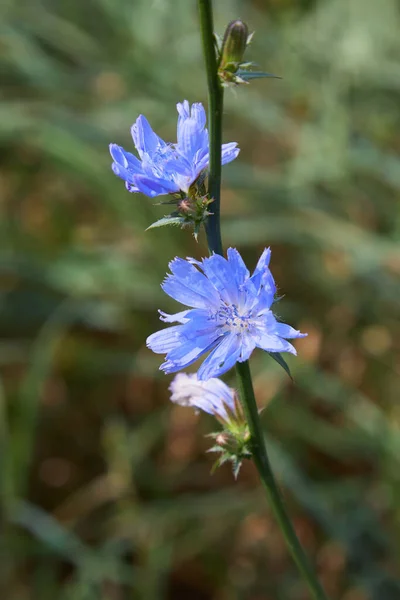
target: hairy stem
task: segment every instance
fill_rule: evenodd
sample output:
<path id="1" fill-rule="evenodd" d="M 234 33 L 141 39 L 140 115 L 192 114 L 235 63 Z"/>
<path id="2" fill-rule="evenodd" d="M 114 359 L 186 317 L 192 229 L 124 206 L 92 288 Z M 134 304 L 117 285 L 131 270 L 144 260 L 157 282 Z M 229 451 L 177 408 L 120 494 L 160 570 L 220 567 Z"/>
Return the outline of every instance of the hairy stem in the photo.
<path id="1" fill-rule="evenodd" d="M 209 184 L 208 190 L 213 202 L 210 207 L 211 214 L 208 219 L 205 226 L 209 251 L 223 255 L 220 222 L 220 204 L 221 170 L 222 125 L 223 107 L 223 90 L 217 72 L 217 60 L 214 39 L 212 5 L 210 0 L 198 0 L 200 21 L 203 49 L 206 66 L 208 89 L 208 102 L 210 149 Z"/>

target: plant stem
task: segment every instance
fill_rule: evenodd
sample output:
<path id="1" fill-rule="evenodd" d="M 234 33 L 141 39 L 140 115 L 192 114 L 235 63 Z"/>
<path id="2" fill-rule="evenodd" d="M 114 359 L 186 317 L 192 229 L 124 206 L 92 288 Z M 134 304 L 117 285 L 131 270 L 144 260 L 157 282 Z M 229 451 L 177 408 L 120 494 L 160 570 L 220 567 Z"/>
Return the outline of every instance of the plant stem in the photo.
<path id="1" fill-rule="evenodd" d="M 314 572 L 298 539 L 290 519 L 285 509 L 284 502 L 272 471 L 266 448 L 253 388 L 252 380 L 248 361 L 236 365 L 237 378 L 239 395 L 245 413 L 251 436 L 253 459 L 269 498 L 270 504 L 295 563 L 306 581 L 315 600 L 327 600 L 327 597 Z"/>
<path id="2" fill-rule="evenodd" d="M 213 214 L 209 216 L 205 226 L 209 251 L 223 255 L 220 222 L 220 204 L 221 170 L 222 125 L 223 105 L 223 89 L 220 83 L 217 71 L 217 60 L 214 40 L 213 17 L 211 0 L 198 0 L 201 31 L 206 68 L 208 88 L 210 152 L 209 181 L 208 191 L 210 196 L 213 200 L 210 209 Z"/>
<path id="3" fill-rule="evenodd" d="M 292 556 L 301 573 L 308 584 L 314 600 L 328 600 L 314 572 L 296 535 L 295 531 L 286 511 L 281 494 L 274 478 L 264 441 L 263 433 L 256 404 L 250 370 L 248 361 L 236 365 L 239 396 L 244 409 L 251 436 L 253 458 L 263 484 L 266 490 L 271 506 Z M 209 195 L 214 201 L 212 205 L 213 213 L 208 219 L 206 226 L 207 241 L 210 253 L 214 252 L 223 255 L 220 222 L 221 153 L 222 137 L 223 89 L 218 78 L 214 39 L 212 5 L 211 0 L 198 0 L 203 49 L 205 59 L 208 85 L 209 112 L 210 154 L 209 185 Z"/>

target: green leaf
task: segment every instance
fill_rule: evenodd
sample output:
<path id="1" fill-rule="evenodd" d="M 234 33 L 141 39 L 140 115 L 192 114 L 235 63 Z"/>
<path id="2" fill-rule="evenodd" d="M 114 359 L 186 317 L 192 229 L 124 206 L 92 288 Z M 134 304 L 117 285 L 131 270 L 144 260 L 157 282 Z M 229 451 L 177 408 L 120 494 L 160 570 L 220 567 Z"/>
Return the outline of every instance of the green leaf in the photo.
<path id="1" fill-rule="evenodd" d="M 292 380 L 293 382 L 293 378 L 290 371 L 289 367 L 284 359 L 280 353 L 276 352 L 268 352 L 269 355 L 283 368 Z"/>
<path id="2" fill-rule="evenodd" d="M 183 217 L 176 216 L 172 217 L 171 216 L 167 216 L 155 222 L 149 226 L 146 230 L 150 230 L 151 229 L 170 225 L 177 226 L 182 226 L 186 223 L 186 219 Z"/>
<path id="3" fill-rule="evenodd" d="M 279 76 L 276 76 L 276 75 L 264 72 L 258 71 L 248 71 L 239 69 L 236 73 L 236 75 L 245 81 L 249 81 L 253 79 L 262 78 L 274 78 L 283 79 Z"/>

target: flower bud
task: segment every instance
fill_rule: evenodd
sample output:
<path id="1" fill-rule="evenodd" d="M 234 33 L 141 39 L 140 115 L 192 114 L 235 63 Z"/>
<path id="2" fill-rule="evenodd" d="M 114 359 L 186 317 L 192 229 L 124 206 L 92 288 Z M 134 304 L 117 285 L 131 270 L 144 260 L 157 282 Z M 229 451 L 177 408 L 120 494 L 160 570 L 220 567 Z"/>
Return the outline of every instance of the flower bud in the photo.
<path id="1" fill-rule="evenodd" d="M 235 72 L 242 61 L 247 44 L 248 36 L 248 29 L 246 24 L 240 20 L 235 20 L 230 22 L 226 28 L 222 44 L 219 69 L 223 71 L 228 71 Z"/>

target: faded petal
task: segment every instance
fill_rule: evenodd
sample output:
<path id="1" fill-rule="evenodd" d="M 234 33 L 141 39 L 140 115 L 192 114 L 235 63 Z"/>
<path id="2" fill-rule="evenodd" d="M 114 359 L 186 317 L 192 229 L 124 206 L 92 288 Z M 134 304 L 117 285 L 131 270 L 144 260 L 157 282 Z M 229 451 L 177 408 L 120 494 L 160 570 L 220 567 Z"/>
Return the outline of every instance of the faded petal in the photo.
<path id="1" fill-rule="evenodd" d="M 214 415 L 218 415 L 224 419 L 228 418 L 226 410 L 227 405 L 233 413 L 235 409 L 234 391 L 219 379 L 213 378 L 206 381 L 199 381 L 196 374 L 178 373 L 170 384 L 169 389 L 171 392 L 171 401 L 183 406 L 189 406 L 197 408 Z"/>

